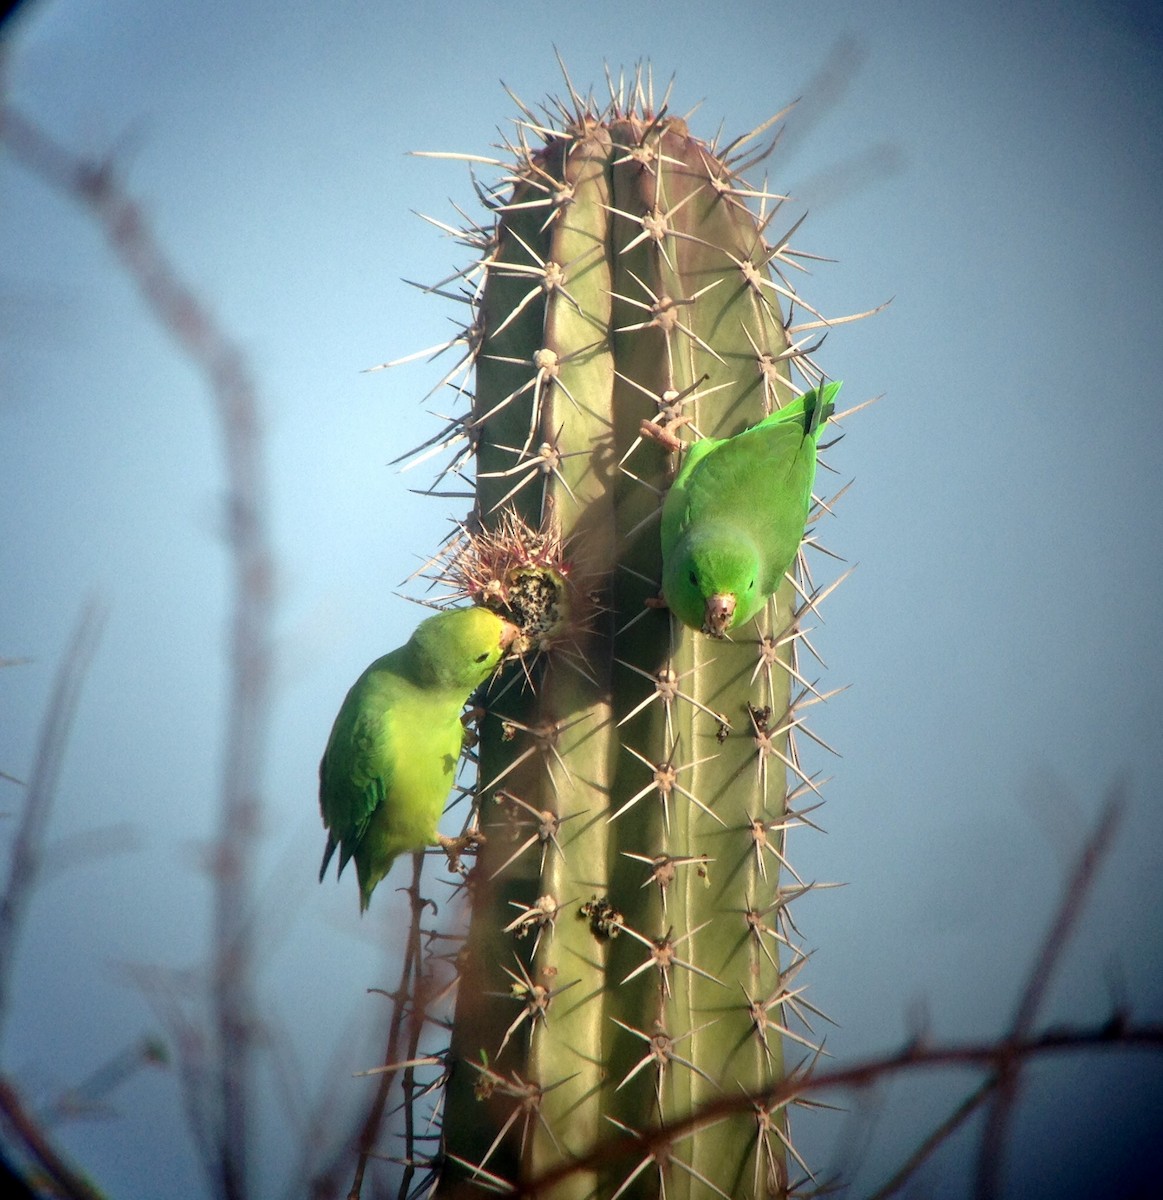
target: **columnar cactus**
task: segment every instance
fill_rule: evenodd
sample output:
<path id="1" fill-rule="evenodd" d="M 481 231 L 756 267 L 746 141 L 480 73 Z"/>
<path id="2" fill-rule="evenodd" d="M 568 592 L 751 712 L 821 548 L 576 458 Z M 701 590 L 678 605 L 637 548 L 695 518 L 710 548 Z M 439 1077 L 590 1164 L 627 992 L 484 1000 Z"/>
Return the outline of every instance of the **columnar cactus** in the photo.
<path id="1" fill-rule="evenodd" d="M 542 118 L 523 105 L 501 182 L 483 194 L 489 221 L 463 233 L 482 257 L 461 275 L 471 317 L 461 340 L 476 377 L 472 390 L 446 376 L 471 406 L 426 446 L 454 449 L 451 471 L 475 474 L 475 505 L 459 540 L 441 558 L 442 572 L 462 593 L 511 617 L 523 628 L 525 656 L 480 697 L 473 825 L 483 836 L 466 887 L 472 915 L 462 953 L 443 1112 L 442 1195 L 521 1188 L 607 1139 L 664 1128 L 715 1097 L 740 1097 L 738 1112 L 691 1137 L 563 1175 L 552 1196 L 782 1196 L 803 1168 L 790 1145 L 786 1112 L 752 1098 L 783 1075 L 787 1036 L 811 1059 L 819 1031 L 796 978 L 804 959 L 787 906 L 809 887 L 785 859 L 785 835 L 819 803 L 819 780 L 801 764 L 796 739 L 808 708 L 823 699 L 805 662 L 803 618 L 821 598 L 801 548 L 794 571 L 755 622 L 721 641 L 681 627 L 660 602 L 659 508 L 679 461 L 674 438 L 727 437 L 753 424 L 823 378 L 800 335 L 829 324 L 799 298 L 786 275 L 800 264 L 779 221 L 780 198 L 745 184 L 741 173 L 764 156 L 757 139 L 771 123 L 723 147 L 696 139 L 640 75 L 601 109 L 573 91 Z"/>

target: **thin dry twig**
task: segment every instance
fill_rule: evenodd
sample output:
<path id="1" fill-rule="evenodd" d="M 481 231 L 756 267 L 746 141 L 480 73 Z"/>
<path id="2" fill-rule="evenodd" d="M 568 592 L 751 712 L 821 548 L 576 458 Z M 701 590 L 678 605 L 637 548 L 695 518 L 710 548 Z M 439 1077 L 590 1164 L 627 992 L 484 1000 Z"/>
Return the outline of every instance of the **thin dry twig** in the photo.
<path id="1" fill-rule="evenodd" d="M 1057 964 L 1084 907 L 1101 861 L 1112 841 L 1126 806 L 1126 785 L 1120 781 L 1110 789 L 1104 801 L 1096 827 L 1082 847 L 1072 872 L 1064 887 L 1060 903 L 1018 1004 L 1010 1029 L 1001 1046 L 1021 1043 L 1030 1034 Z M 978 1157 L 975 1190 L 976 1200 L 991 1200 L 1000 1193 L 1004 1168 L 1006 1135 L 1017 1099 L 1020 1070 L 1024 1063 L 1019 1059 L 1009 1061 L 1003 1058 L 1000 1063 L 985 1121 Z"/>
<path id="2" fill-rule="evenodd" d="M 918 1145 L 896 1172 L 870 1196 L 867 1200 L 886 1200 L 897 1193 L 921 1167 L 956 1131 L 979 1107 L 992 1090 L 994 1081 L 986 1079 Z"/>
<path id="3" fill-rule="evenodd" d="M 546 1172 L 521 1186 L 516 1194 L 525 1197 L 548 1195 L 566 1177 L 591 1171 L 634 1156 L 646 1155 L 666 1144 L 677 1142 L 740 1112 L 752 1111 L 758 1103 L 770 1109 L 812 1093 L 869 1087 L 905 1072 L 957 1067 L 998 1071 L 1004 1062 L 1024 1062 L 1056 1053 L 1103 1049 L 1163 1051 L 1163 1024 L 1133 1025 L 1118 1014 L 1098 1026 L 1058 1027 L 1017 1042 L 952 1043 L 938 1046 L 909 1045 L 897 1053 L 876 1057 L 848 1066 L 780 1082 L 756 1093 L 717 1097 L 681 1119 L 672 1120 L 663 1130 L 654 1129 L 635 1134 L 632 1139 L 605 1138 L 581 1155 Z"/>
<path id="4" fill-rule="evenodd" d="M 20 1144 L 35 1160 L 47 1175 L 54 1189 L 52 1194 L 70 1200 L 104 1200 L 104 1194 L 58 1152 L 37 1121 L 25 1108 L 18 1092 L 10 1082 L 0 1076 L 0 1122 L 14 1140 Z"/>
<path id="5" fill-rule="evenodd" d="M 209 1165 L 218 1191 L 229 1200 L 240 1200 L 248 1194 L 248 1150 L 250 1142 L 255 1010 L 253 995 L 253 935 L 250 891 L 259 836 L 261 804 L 259 786 L 268 721 L 271 672 L 272 568 L 266 517 L 267 488 L 257 394 L 242 352 L 172 266 L 141 209 L 123 189 L 112 161 L 86 160 L 61 147 L 42 128 L 10 106 L 0 107 L 0 136 L 15 159 L 56 190 L 80 203 L 91 213 L 155 317 L 208 382 L 218 417 L 227 477 L 227 535 L 234 571 L 229 643 L 230 683 L 218 824 L 212 863 L 215 886 L 212 1002 L 217 1041 L 213 1144 L 217 1161 Z"/>
<path id="6" fill-rule="evenodd" d="M 64 753 L 86 672 L 98 641 L 105 613 L 92 601 L 84 609 L 56 676 L 53 691 L 41 728 L 35 760 L 20 821 L 13 843 L 8 877 L 0 904 L 0 1031 L 8 1014 L 14 964 L 26 914 L 40 874 L 46 831 L 64 759 Z M 58 1193 L 73 1200 L 97 1200 L 102 1194 L 62 1155 L 36 1118 L 28 1112 L 14 1083 L 0 1076 L 0 1121 L 14 1143 L 18 1143 L 49 1177 Z"/>
<path id="7" fill-rule="evenodd" d="M 24 928 L 24 919 L 42 868 L 45 837 L 64 758 L 65 748 L 79 700 L 83 680 L 97 644 L 104 617 L 103 610 L 92 601 L 84 609 L 57 672 L 52 693 L 40 731 L 35 760 L 16 834 L 13 840 L 8 876 L 0 904 L 0 1039 L 10 1008 L 10 993 L 19 940 Z"/>
<path id="8" fill-rule="evenodd" d="M 877 1195 L 891 1195 L 972 1111 L 1005 1088 L 1015 1089 L 1018 1076 L 1029 1061 L 1054 1053 L 1103 1049 L 1163 1051 L 1163 1024 L 1132 1024 L 1126 1013 L 1117 1010 L 1101 1025 L 1052 1028 L 1033 1034 L 1032 1026 L 1053 972 L 1081 912 L 1104 855 L 1108 852 L 1125 804 L 1125 786 L 1113 786 L 1074 869 L 1065 884 L 1058 912 L 1040 949 L 1023 992 L 1010 1033 L 1000 1041 L 932 1046 L 918 1040 L 895 1053 L 848 1066 L 781 1081 L 754 1095 L 742 1094 L 714 1099 L 683 1118 L 670 1121 L 665 1129 L 651 1129 L 626 1137 L 606 1139 L 576 1159 L 547 1171 L 521 1188 L 519 1195 L 532 1197 L 547 1194 L 566 1177 L 635 1155 L 640 1158 L 758 1104 L 771 1108 L 817 1092 L 870 1087 L 894 1075 L 914 1070 L 962 1067 L 989 1072 L 983 1083 L 917 1150 Z M 1003 1102 L 998 1129 L 991 1139 L 988 1127 L 982 1145 L 982 1159 L 991 1154 L 998 1160 L 1013 1096 Z M 986 1172 L 997 1182 L 997 1161 L 985 1166 L 979 1161 L 978 1183 Z"/>
<path id="9" fill-rule="evenodd" d="M 377 1090 L 359 1135 L 357 1165 L 347 1200 L 359 1200 L 368 1163 L 374 1154 L 380 1135 L 387 1103 L 394 1081 L 401 1068 L 392 1064 L 402 1063 L 401 1045 L 409 1012 L 408 998 L 413 998 L 418 988 L 417 981 L 421 967 L 421 917 L 427 902 L 419 893 L 425 855 L 421 852 L 413 855 L 413 880 L 408 892 L 411 905 L 411 925 L 398 987 L 393 997 L 393 1005 L 384 1058 L 386 1069 L 380 1073 Z M 414 1054 L 417 1034 L 412 1033 L 408 1058 Z M 407 1143 L 411 1150 L 411 1136 Z"/>

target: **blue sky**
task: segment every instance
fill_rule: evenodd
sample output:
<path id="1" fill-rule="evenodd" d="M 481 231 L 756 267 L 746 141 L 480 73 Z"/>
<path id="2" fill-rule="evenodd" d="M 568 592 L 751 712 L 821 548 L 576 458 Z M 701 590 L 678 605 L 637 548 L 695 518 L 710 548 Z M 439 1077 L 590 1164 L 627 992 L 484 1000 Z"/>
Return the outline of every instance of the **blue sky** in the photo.
<path id="1" fill-rule="evenodd" d="M 359 924 L 353 887 L 317 886 L 316 762 L 343 691 L 368 661 L 405 638 L 416 610 L 394 591 L 460 510 L 416 495 L 387 461 L 437 427 L 418 402 L 438 376 L 422 364 L 369 375 L 360 369 L 444 339 L 454 312 L 401 281 L 440 279 L 463 259 L 414 209 L 448 219 L 473 196 L 462 165 L 405 156 L 412 148 L 485 152 L 514 113 L 500 80 L 529 103 L 562 90 L 554 45 L 580 87 L 602 84 L 602 68 L 650 59 L 698 134 L 744 131 L 805 93 L 770 166 L 772 183 L 811 208 L 799 244 L 826 257 L 803 293 L 827 314 L 894 303 L 876 319 L 833 331 L 818 359 L 851 400 L 885 396 L 853 421 L 831 460 L 854 483 L 830 528 L 830 545 L 860 567 L 830 603 L 819 639 L 834 684 L 852 684 L 820 723 L 840 751 L 821 836 L 792 845 L 801 874 L 849 884 L 804 902 L 813 999 L 841 1023 L 827 1044 L 840 1061 L 897 1046 L 924 1012 L 934 1036 L 990 1036 L 1007 1021 L 1068 865 L 1112 780 L 1127 777 L 1133 805 L 1047 1007 L 1054 1020 L 1104 1017 L 1115 979 L 1143 1018 L 1161 1017 L 1163 665 L 1159 596 L 1163 237 L 1156 198 L 1163 171 L 1163 40 L 1147 9 L 1122 3 L 772 3 L 670 4 L 666 15 L 617 4 L 510 3 L 491 14 L 459 0 L 398 16 L 392 5 L 42 0 L 14 30 L 5 69 L 9 97 L 69 147 L 115 158 L 176 264 L 245 348 L 261 390 L 278 576 L 278 679 L 265 778 L 263 994 L 312 1098 L 367 1062 L 377 1014 L 363 991 L 392 977 L 387 905 Z M 126 972 L 129 964 L 194 967 L 206 948 L 209 889 L 198 862 L 214 826 L 224 701 L 228 567 L 221 532 L 223 477 L 217 431 L 203 383 L 158 328 L 85 215 L 0 153 L 0 656 L 33 660 L 0 672 L 0 770 L 26 777 L 55 666 L 89 597 L 109 611 L 70 745 L 51 830 L 58 851 L 110 828 L 123 851 L 49 873 L 32 909 L 3 1066 L 44 1099 L 159 1025 Z M 1038 1078 L 1029 1124 L 1026 1188 L 1063 1177 L 1061 1195 L 1084 1194 L 1106 1152 L 1144 1142 L 1162 1081 L 1157 1063 L 1084 1063 Z M 63 1140 L 115 1195 L 144 1194 L 162 1177 L 189 1193 L 200 1181 L 172 1073 L 146 1072 L 122 1087 L 114 1119 L 73 1123 Z M 858 1195 L 910 1146 L 944 1082 L 890 1089 Z M 809 1158 L 827 1168 L 851 1132 L 841 1117 L 802 1127 Z M 827 62 L 847 63 L 848 86 L 826 107 L 809 83 Z M 266 1137 L 281 1147 L 294 1124 L 272 1099 Z M 21 792 L 0 780 L 0 813 L 17 809 Z M 262 1185 L 273 1196 L 287 1181 L 277 1170 Z"/>

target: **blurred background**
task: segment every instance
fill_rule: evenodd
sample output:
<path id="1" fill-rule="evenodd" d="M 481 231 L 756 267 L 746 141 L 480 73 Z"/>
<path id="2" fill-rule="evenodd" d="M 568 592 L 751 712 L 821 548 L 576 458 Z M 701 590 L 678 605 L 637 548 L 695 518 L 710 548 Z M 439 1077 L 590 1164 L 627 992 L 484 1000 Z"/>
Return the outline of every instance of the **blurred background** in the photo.
<path id="1" fill-rule="evenodd" d="M 815 358 L 854 403 L 878 395 L 827 458 L 853 486 L 828 524 L 828 545 L 859 568 L 828 604 L 818 636 L 830 686 L 851 685 L 814 723 L 838 750 L 820 834 L 796 832 L 790 852 L 803 877 L 847 883 L 804 900 L 797 915 L 810 947 L 809 997 L 838 1022 L 825 1046 L 840 1064 L 897 1048 L 909 1037 L 988 1039 L 1004 1032 L 1074 859 L 1111 784 L 1125 778 L 1131 805 L 1051 990 L 1045 1021 L 1098 1023 L 1119 1005 L 1141 1020 L 1163 1020 L 1163 629 L 1160 618 L 1163 253 L 1163 22 L 1157 5 L 1116 0 L 790 4 L 780 0 L 675 1 L 664 9 L 597 3 L 312 4 L 299 0 L 39 0 L 5 24 L 1 83 L 9 101 L 75 153 L 113 162 L 175 266 L 243 348 L 260 391 L 277 593 L 275 698 L 258 786 L 263 802 L 257 923 L 264 1027 L 260 1195 L 304 1194 L 310 1163 L 375 1084 L 351 1074 L 378 1061 L 386 1001 L 365 989 L 395 986 L 400 912 L 386 887 L 361 923 L 354 879 L 315 883 L 323 839 L 316 801 L 316 764 L 344 691 L 368 661 L 407 638 L 418 611 L 396 591 L 466 505 L 410 493 L 431 477 L 386 465 L 440 425 L 420 402 L 452 360 L 363 375 L 362 369 L 448 339 L 461 312 L 402 281 L 436 282 L 465 261 L 465 252 L 414 212 L 452 221 L 476 204 L 464 164 L 406 156 L 428 148 L 487 154 L 516 112 L 500 81 L 531 105 L 564 91 L 554 46 L 582 91 L 645 59 L 698 135 L 742 133 L 802 95 L 765 170 L 809 214 L 795 245 L 824 256 L 800 291 L 832 317 L 894 300 L 878 317 L 834 330 Z M 211 933 L 207 851 L 216 829 L 226 710 L 230 586 L 221 437 L 205 382 L 154 320 L 90 216 L 0 151 L 0 658 L 29 660 L 0 669 L 0 772 L 26 781 L 57 668 L 87 602 L 107 612 L 63 762 L 44 870 L 15 963 L 1 1061 L 62 1144 L 113 1196 L 198 1195 L 205 1186 L 175 1070 L 135 1065 L 141 1040 L 168 1032 L 143 975 L 199 992 Z M 1163 1139 L 1163 1062 L 1142 1053 L 1072 1055 L 1028 1073 L 1007 1175 L 1009 1196 L 1147 1195 L 1154 1147 Z M 951 1072 L 842 1098 L 851 1112 L 799 1119 L 796 1144 L 823 1177 L 842 1170 L 854 1196 L 870 1193 L 973 1083 Z M 957 1137 L 908 1195 L 965 1195 L 977 1126 Z M 25 790 L 0 777 L 0 848 L 10 844 Z M 76 1115 L 53 1108 L 62 1093 L 105 1069 Z"/>

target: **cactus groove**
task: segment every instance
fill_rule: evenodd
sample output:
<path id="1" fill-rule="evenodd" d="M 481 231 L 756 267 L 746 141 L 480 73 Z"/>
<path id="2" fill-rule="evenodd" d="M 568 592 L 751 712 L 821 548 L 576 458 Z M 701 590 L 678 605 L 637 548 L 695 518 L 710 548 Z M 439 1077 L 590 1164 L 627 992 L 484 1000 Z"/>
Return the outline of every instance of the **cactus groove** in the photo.
<path id="1" fill-rule="evenodd" d="M 821 1029 L 797 977 L 805 960 L 788 906 L 809 888 L 784 857 L 787 831 L 810 823 L 821 781 L 799 761 L 808 708 L 828 697 L 816 689 L 803 620 L 832 586 L 814 583 L 802 546 L 793 572 L 756 621 L 722 641 L 683 628 L 659 603 L 659 507 L 680 460 L 644 423 L 683 441 L 736 434 L 823 379 L 807 342 L 829 323 L 801 300 L 787 278 L 802 264 L 781 221 L 781 199 L 743 180 L 770 148 L 760 144 L 772 121 L 724 146 L 699 140 L 654 97 L 649 75 L 639 72 L 602 106 L 574 91 L 539 115 L 522 104 L 499 183 L 480 193 L 488 219 L 459 234 L 481 257 L 457 277 L 469 312 L 460 367 L 444 378 L 469 405 L 418 452 L 452 451 L 442 474 L 474 478 L 474 509 L 436 572 L 473 600 L 516 616 L 528 633 L 528 653 L 480 697 L 473 827 L 483 835 L 465 890 L 472 901 L 448 1053 L 436 1195 L 524 1192 L 545 1173 L 558 1173 L 546 1196 L 782 1197 L 808 1170 L 791 1147 L 787 1113 L 755 1098 L 785 1075 L 784 1042 L 796 1049 L 792 1070 L 810 1067 Z M 657 1132 L 722 1096 L 739 1098 L 736 1114 L 672 1141 Z M 631 1152 L 562 1171 L 599 1143 L 622 1138 Z"/>

